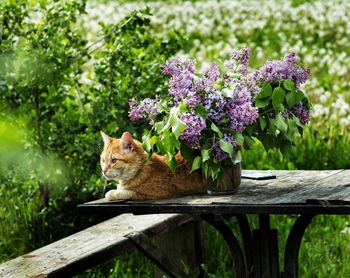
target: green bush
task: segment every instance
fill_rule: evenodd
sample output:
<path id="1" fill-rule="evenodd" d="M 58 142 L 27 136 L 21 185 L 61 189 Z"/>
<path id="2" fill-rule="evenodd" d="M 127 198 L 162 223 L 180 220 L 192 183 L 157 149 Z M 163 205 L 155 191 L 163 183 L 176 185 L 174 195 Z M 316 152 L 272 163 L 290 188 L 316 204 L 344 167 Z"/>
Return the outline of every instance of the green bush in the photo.
<path id="1" fill-rule="evenodd" d="M 28 157 L 27 166 L 30 170 L 21 175 L 18 168 L 22 166 L 20 162 L 1 172 L 0 191 L 3 196 L 0 209 L 2 223 L 10 222 L 9 226 L 1 227 L 1 260 L 5 260 L 31 250 L 75 231 L 74 224 L 77 218 L 75 208 L 77 204 L 103 196 L 103 190 L 99 167 L 100 139 L 99 131 L 103 129 L 107 133 L 117 136 L 123 131 L 128 130 L 136 135 L 141 133 L 141 127 L 132 125 L 127 119 L 128 115 L 128 99 L 134 96 L 139 96 L 160 94 L 164 89 L 165 80 L 160 73 L 160 65 L 178 50 L 184 42 L 181 36 L 174 31 L 161 38 L 154 37 L 149 27 L 149 10 L 134 12 L 123 21 L 113 26 L 104 26 L 104 45 L 94 56 L 95 64 L 89 70 L 95 77 L 96 82 L 88 85 L 81 81 L 82 72 L 92 53 L 76 26 L 76 18 L 84 12 L 84 1 L 42 1 L 42 6 L 31 6 L 25 1 L 8 1 L 1 4 L 3 21 L 0 54 L 0 62 L 3 66 L 0 70 L 0 103 L 2 120 L 17 129 L 22 127 L 25 131 L 19 141 L 23 144 L 19 155 Z M 59 171 L 59 177 L 54 182 L 46 176 L 54 176 Z M 41 160 L 46 162 L 39 165 L 33 164 L 32 170 L 28 165 Z M 57 161 L 65 166 L 61 168 L 49 161 Z M 34 16 L 39 15 L 39 22 L 32 22 Z M 14 217 L 25 221 L 9 221 Z M 38 171 L 45 166 L 47 171 Z"/>

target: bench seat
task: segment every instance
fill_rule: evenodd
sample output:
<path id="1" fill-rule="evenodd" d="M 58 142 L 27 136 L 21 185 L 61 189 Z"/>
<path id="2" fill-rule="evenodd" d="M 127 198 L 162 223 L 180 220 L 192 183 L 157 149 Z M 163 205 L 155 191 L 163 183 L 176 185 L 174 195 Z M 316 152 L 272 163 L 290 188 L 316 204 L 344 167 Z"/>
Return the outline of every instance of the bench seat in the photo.
<path id="1" fill-rule="evenodd" d="M 141 233 L 150 238 L 164 234 L 186 223 L 191 221 L 191 216 L 182 214 L 164 214 L 142 215 L 123 214 L 93 226 L 41 248 L 11 260 L 0 265 L 0 277 L 14 277 L 18 278 L 27 277 L 33 277 L 37 278 L 48 277 L 68 277 L 81 272 L 103 262 L 111 259 L 134 246 L 131 238 L 133 234 Z"/>

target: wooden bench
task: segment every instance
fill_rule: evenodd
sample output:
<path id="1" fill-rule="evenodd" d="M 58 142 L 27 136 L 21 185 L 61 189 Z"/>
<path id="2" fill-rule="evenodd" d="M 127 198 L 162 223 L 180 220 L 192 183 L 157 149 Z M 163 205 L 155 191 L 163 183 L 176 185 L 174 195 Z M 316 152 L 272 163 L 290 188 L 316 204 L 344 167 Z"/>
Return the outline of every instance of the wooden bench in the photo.
<path id="1" fill-rule="evenodd" d="M 86 229 L 48 245 L 4 263 L 0 265 L 0 277 L 33 277 L 37 278 L 48 277 L 69 277 L 115 257 L 128 249 L 136 247 L 151 259 L 168 275 L 178 277 L 188 277 L 194 274 L 198 277 L 199 266 L 202 260 L 201 255 L 198 251 L 202 249 L 200 235 L 199 223 L 191 221 L 193 217 L 183 214 L 139 215 L 123 214 Z M 184 271 L 184 261 L 192 274 Z M 156 272 L 156 276 L 163 276 L 159 268 Z"/>

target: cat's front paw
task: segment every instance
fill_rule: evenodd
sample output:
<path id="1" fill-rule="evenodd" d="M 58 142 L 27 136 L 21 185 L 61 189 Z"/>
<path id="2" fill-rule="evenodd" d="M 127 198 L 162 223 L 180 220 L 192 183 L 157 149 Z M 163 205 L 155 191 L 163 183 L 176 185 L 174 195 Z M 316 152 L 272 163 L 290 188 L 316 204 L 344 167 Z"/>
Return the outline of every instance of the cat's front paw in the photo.
<path id="1" fill-rule="evenodd" d="M 118 193 L 118 190 L 112 190 L 108 191 L 105 195 L 105 198 L 109 201 L 121 200 L 120 199 L 120 197 Z"/>
<path id="2" fill-rule="evenodd" d="M 105 194 L 105 198 L 109 201 L 124 200 L 130 199 L 130 196 L 129 196 L 121 191 L 117 190 L 110 190 Z"/>

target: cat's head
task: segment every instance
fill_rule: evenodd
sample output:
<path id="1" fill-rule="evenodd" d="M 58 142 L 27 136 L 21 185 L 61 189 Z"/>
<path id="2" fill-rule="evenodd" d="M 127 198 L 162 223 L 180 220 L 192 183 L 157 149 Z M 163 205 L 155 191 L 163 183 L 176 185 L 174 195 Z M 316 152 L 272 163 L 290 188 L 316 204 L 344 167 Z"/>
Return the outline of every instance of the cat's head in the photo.
<path id="1" fill-rule="evenodd" d="M 146 156 L 141 144 L 141 143 L 133 139 L 129 132 L 125 132 L 120 139 L 112 138 L 101 131 L 102 138 L 104 142 L 104 148 L 101 154 L 100 161 L 103 176 L 108 180 L 122 180 L 126 181 L 134 178 L 143 166 L 146 160 Z"/>

